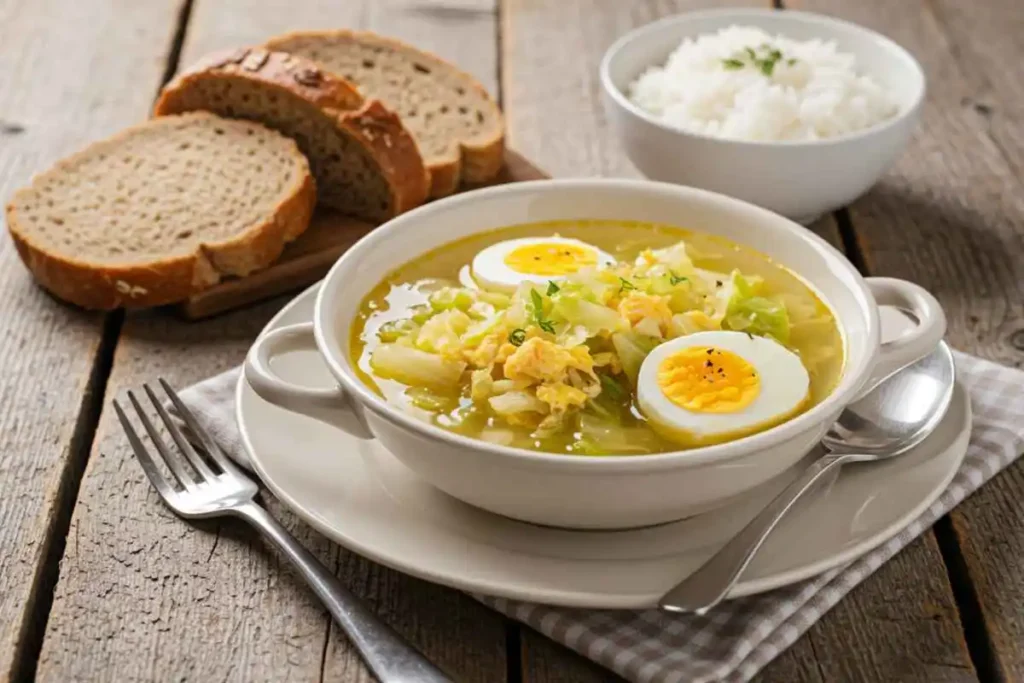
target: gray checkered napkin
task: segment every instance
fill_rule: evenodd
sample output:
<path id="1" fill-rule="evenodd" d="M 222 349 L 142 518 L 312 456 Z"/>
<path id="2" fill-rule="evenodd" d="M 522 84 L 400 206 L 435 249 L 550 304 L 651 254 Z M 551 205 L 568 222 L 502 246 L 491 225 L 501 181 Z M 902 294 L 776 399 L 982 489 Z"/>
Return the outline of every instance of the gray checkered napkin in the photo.
<path id="1" fill-rule="evenodd" d="M 958 379 L 968 388 L 975 418 L 968 453 L 958 474 L 935 503 L 894 538 L 854 562 L 790 587 L 724 603 L 706 616 L 677 616 L 655 611 L 609 611 L 560 608 L 488 597 L 479 598 L 491 607 L 526 624 L 633 682 L 652 683 L 746 682 L 799 637 L 848 592 L 940 518 L 1014 460 L 1024 448 L 1024 372 L 956 352 Z M 188 388 L 181 396 L 230 454 L 245 458 L 233 416 L 234 388 L 240 371 L 236 368 Z"/>

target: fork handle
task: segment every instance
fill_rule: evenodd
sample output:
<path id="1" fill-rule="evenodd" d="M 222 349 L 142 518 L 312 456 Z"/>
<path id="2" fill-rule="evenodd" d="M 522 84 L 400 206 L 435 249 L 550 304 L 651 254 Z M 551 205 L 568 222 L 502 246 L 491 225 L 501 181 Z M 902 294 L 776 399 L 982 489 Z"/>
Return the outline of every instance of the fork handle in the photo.
<path id="1" fill-rule="evenodd" d="M 383 683 L 451 683 L 451 679 L 429 661 L 399 634 L 381 620 L 358 598 L 342 585 L 328 569 L 263 508 L 254 502 L 250 501 L 233 509 L 236 514 L 252 524 L 291 561 L 319 597 L 354 645 L 375 677 Z"/>

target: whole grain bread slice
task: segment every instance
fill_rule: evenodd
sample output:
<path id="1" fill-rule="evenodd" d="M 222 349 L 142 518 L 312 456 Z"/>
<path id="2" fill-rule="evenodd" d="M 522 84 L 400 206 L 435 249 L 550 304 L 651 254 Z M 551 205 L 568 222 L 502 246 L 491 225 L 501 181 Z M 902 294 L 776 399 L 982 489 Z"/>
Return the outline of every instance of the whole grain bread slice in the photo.
<path id="1" fill-rule="evenodd" d="M 286 52 L 307 58 L 356 85 L 365 96 L 379 99 L 398 114 L 417 140 L 431 177 L 431 197 L 453 193 L 461 181 L 476 183 L 491 181 L 499 173 L 503 159 L 504 121 L 497 104 L 474 78 L 438 57 L 398 41 L 368 32 L 336 30 L 291 33 L 270 39 L 266 45 L 269 49 Z"/>
<path id="2" fill-rule="evenodd" d="M 275 261 L 286 243 L 307 229 L 315 203 L 315 185 L 307 161 L 293 141 L 256 123 L 224 119 L 207 112 L 155 119 L 125 130 L 60 161 L 14 194 L 6 208 L 7 225 L 20 256 L 42 286 L 60 298 L 90 309 L 155 306 L 180 301 L 218 282 L 223 275 L 246 275 Z"/>
<path id="3" fill-rule="evenodd" d="M 210 111 L 223 116 L 257 121 L 294 139 L 308 158 L 317 183 L 321 203 L 354 216 L 380 221 L 420 204 L 427 196 L 428 178 L 417 144 L 398 118 L 379 102 L 365 99 L 352 85 L 300 57 L 253 47 L 212 54 L 170 82 L 163 90 L 153 111 L 158 116 L 198 110 Z"/>

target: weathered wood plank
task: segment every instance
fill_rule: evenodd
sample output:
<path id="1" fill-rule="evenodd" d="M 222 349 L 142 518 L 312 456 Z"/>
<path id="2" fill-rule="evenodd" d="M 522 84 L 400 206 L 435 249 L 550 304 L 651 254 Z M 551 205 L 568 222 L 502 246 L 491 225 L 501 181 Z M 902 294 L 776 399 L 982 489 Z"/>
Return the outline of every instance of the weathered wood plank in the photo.
<path id="1" fill-rule="evenodd" d="M 31 611 L 47 604 L 54 577 L 43 564 L 67 521 L 66 511 L 75 490 L 95 418 L 92 393 L 100 388 L 102 373 L 91 378 L 101 340 L 104 317 L 72 309 L 47 296 L 33 284 L 6 233 L 0 238 L 0 380 L 0 531 L 0 681 L 19 672 L 16 653 L 41 632 L 41 620 Z M 169 49 L 179 0 L 165 0 L 136 4 L 104 0 L 40 0 L 30 3 L 0 0 L 0 146 L 0 196 L 4 201 L 34 173 L 91 140 L 144 117 L 162 74 L 164 58 Z"/>
<path id="2" fill-rule="evenodd" d="M 1024 4 L 1011 0 L 990 0 L 978 3 L 966 3 L 953 0 L 936 0 L 928 5 L 956 61 L 956 65 L 973 90 L 961 104 L 974 108 L 987 125 L 989 133 L 1019 177 L 1024 178 L 1024 83 L 1013 66 L 1024 52 Z"/>
<path id="3" fill-rule="evenodd" d="M 521 627 L 521 670 L 524 683 L 540 682 L 549 683 L 613 683 L 623 680 L 612 672 L 580 656 L 532 629 Z"/>
<path id="4" fill-rule="evenodd" d="M 329 620 L 309 590 L 250 530 L 230 521 L 196 530 L 172 515 L 157 498 L 130 451 L 112 411 L 104 410 L 72 525 L 39 667 L 39 680 L 319 680 L 371 680 L 344 638 L 328 637 Z M 468 681 L 496 681 L 505 670 L 503 620 L 467 596 L 387 570 L 337 548 L 271 500 L 270 510 L 329 566 L 337 567 L 346 584 L 377 607 L 384 618 L 442 666 Z M 180 387 L 239 363 L 256 333 L 283 301 L 277 301 L 198 323 L 185 323 L 162 312 L 131 316 L 125 323 L 107 390 L 111 398 L 161 375 Z"/>
<path id="5" fill-rule="evenodd" d="M 903 44 L 922 61 L 932 85 L 922 124 L 909 150 L 878 187 L 851 207 L 850 215 L 870 272 L 913 279 L 934 292 L 945 308 L 950 323 L 949 340 L 959 348 L 1011 365 L 1024 365 L 1024 190 L 1021 173 L 1024 91 L 1008 65 L 1019 59 L 1024 14 L 1020 3 L 886 2 L 875 0 L 853 4 L 835 0 L 807 0 L 800 5 L 831 13 L 877 28 Z M 1017 463 L 950 515 L 970 581 L 981 605 L 982 623 L 967 623 L 969 631 L 986 630 L 993 652 L 979 653 L 984 665 L 1006 680 L 1022 680 L 1024 669 L 1024 531 L 1018 522 L 1024 515 L 1024 463 Z"/>
<path id="6" fill-rule="evenodd" d="M 162 505 L 132 454 L 113 412 L 105 406 L 73 519 L 38 671 L 40 680 L 127 680 L 268 680 L 274 676 L 310 680 L 319 671 L 325 637 L 325 615 L 310 592 L 246 528 L 229 522 L 195 530 Z M 281 301 L 202 323 L 186 324 L 161 312 L 130 316 L 125 323 L 108 386 L 109 398 L 161 375 L 180 387 L 238 363 L 253 336 Z M 303 543 L 330 564 L 335 561 L 336 549 L 274 506 L 274 513 L 296 532 Z"/>
<path id="7" fill-rule="evenodd" d="M 367 29 L 403 40 L 447 59 L 473 75 L 492 93 L 497 93 L 496 0 L 348 0 L 344 3 L 333 0 L 304 0 L 300 3 L 263 1 L 256 6 L 237 0 L 226 2 L 196 0 L 183 55 L 182 67 L 211 50 L 247 44 L 259 44 L 272 35 L 294 30 L 345 28 Z"/>
<path id="8" fill-rule="evenodd" d="M 331 629 L 329 619 L 303 584 L 248 531 L 226 522 L 213 534 L 192 529 L 163 508 L 135 463 L 111 411 L 103 410 L 97 444 L 84 479 L 39 670 L 43 680 L 319 680 L 372 681 L 344 636 Z M 258 42 L 287 29 L 343 26 L 372 29 L 430 47 L 476 70 L 488 86 L 495 86 L 493 5 L 486 4 L 453 19 L 424 10 L 424 4 L 402 2 L 292 3 L 195 0 L 181 61 L 185 65 L 210 49 Z M 335 547 L 279 506 L 271 510 L 390 623 L 459 680 L 487 683 L 505 678 L 504 619 L 467 596 L 383 568 Z M 125 323 L 108 388 L 109 397 L 161 374 L 180 387 L 238 363 L 269 314 L 284 302 L 280 300 L 199 323 L 186 323 L 160 313 L 132 316 Z"/>
<path id="9" fill-rule="evenodd" d="M 511 144 L 556 176 L 598 175 L 637 176 L 605 123 L 596 68 L 602 52 L 615 38 L 631 28 L 672 12 L 720 4 L 697 1 L 617 3 L 611 0 L 548 4 L 539 0 L 507 0 L 502 11 L 503 93 Z M 960 632 L 956 609 L 934 537 L 928 534 L 851 595 L 765 670 L 762 679 L 768 681 L 875 680 L 897 670 L 909 680 L 975 680 Z M 564 648 L 539 642 L 543 637 L 523 629 L 523 674 L 526 681 L 610 680 Z M 838 247 L 841 243 L 834 218 L 827 217 L 812 227 Z M 900 588 L 910 576 L 917 593 Z"/>

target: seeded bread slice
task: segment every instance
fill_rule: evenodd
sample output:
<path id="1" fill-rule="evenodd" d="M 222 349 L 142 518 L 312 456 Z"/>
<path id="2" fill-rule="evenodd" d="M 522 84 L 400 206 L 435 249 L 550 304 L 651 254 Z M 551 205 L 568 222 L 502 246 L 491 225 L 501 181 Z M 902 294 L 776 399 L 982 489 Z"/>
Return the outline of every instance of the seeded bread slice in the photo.
<path id="1" fill-rule="evenodd" d="M 324 71 L 301 57 L 255 48 L 213 54 L 169 83 L 162 92 L 153 112 L 158 116 L 205 109 L 226 117 L 255 120 L 296 140 L 301 150 L 306 154 L 317 183 L 321 203 L 357 217 L 380 221 L 419 205 L 426 198 L 428 178 L 416 143 L 397 117 L 377 101 L 366 101 L 351 84 Z"/>
<path id="2" fill-rule="evenodd" d="M 273 38 L 267 44 L 268 48 L 305 57 L 356 85 L 365 96 L 379 99 L 389 108 L 396 112 L 416 139 L 431 176 L 431 196 L 442 196 L 454 192 L 461 181 L 476 183 L 491 181 L 499 172 L 503 161 L 504 121 L 497 104 L 474 78 L 438 57 L 398 41 L 367 32 L 337 30 L 320 32 L 296 32 Z"/>
<path id="3" fill-rule="evenodd" d="M 285 244 L 307 229 L 315 203 L 315 186 L 307 161 L 293 141 L 256 123 L 224 119 L 206 112 L 153 120 L 125 130 L 59 162 L 14 194 L 6 208 L 7 225 L 19 254 L 35 278 L 57 297 L 90 309 L 155 306 L 180 301 L 218 282 L 222 275 L 246 275 L 277 260 Z"/>

